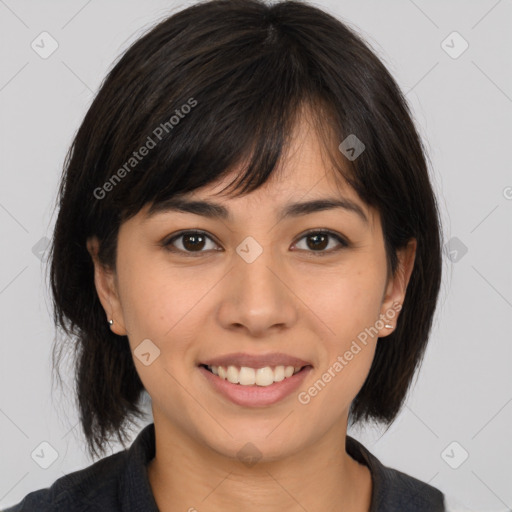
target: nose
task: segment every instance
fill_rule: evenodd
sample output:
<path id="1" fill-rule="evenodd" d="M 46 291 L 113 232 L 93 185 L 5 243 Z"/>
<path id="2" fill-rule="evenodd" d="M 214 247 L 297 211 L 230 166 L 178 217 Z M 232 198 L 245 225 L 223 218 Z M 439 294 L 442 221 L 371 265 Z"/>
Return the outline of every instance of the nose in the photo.
<path id="1" fill-rule="evenodd" d="M 243 331 L 249 336 L 259 338 L 267 336 L 274 331 L 279 331 L 292 327 L 297 320 L 298 314 L 297 308 L 300 301 L 293 291 L 295 286 L 290 275 L 286 273 L 284 265 L 280 264 L 278 257 L 270 248 L 266 248 L 252 261 L 238 254 L 234 255 L 233 267 L 229 275 L 229 280 L 223 290 L 220 306 L 217 311 L 218 320 L 224 329 Z"/>

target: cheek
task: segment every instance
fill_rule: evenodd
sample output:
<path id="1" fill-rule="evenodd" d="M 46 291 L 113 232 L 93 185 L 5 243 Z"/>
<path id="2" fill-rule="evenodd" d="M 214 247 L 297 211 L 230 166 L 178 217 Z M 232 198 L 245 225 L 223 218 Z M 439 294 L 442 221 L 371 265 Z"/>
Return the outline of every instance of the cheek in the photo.
<path id="1" fill-rule="evenodd" d="M 135 366 L 141 380 L 155 403 L 162 407 L 169 407 L 169 404 L 179 404 L 178 410 L 185 411 L 188 406 L 176 382 L 184 382 L 187 377 L 193 356 L 192 352 L 194 333 L 190 323 L 200 309 L 200 297 L 205 294 L 206 284 L 187 280 L 186 273 L 175 269 L 171 272 L 168 265 L 134 256 L 120 263 L 118 271 L 123 315 Z M 144 354 L 150 354 L 144 360 Z M 167 412 L 172 415 L 173 409 Z"/>
<path id="2" fill-rule="evenodd" d="M 323 393 L 318 405 L 323 401 L 332 399 L 347 407 L 360 389 L 368 373 L 372 363 L 378 338 L 377 338 L 375 325 L 379 317 L 386 276 L 384 266 L 369 258 L 362 258 L 351 265 L 329 275 L 325 275 L 315 283 L 317 290 L 316 294 L 309 290 L 309 296 L 315 301 L 309 305 L 329 328 L 326 335 L 322 335 L 323 343 L 323 352 L 319 369 L 320 381 L 316 387 L 320 388 L 324 385 L 330 389 L 327 393 Z M 320 286 L 323 292 L 319 294 Z"/>
<path id="3" fill-rule="evenodd" d="M 133 351 L 143 339 L 151 339 L 159 348 L 166 361 L 170 363 L 179 359 L 187 363 L 187 351 L 191 346 L 198 324 L 198 320 L 204 312 L 203 308 L 207 303 L 207 295 L 219 280 L 219 276 L 201 272 L 194 268 L 172 267 L 164 261 L 142 254 L 132 253 L 129 258 L 119 261 L 118 270 L 123 316 Z"/>
<path id="4" fill-rule="evenodd" d="M 336 300 L 322 308 L 322 318 L 332 331 L 327 337 L 322 336 L 321 358 L 315 379 L 304 391 L 303 400 L 311 400 L 319 414 L 321 413 L 327 423 L 335 421 L 349 409 L 351 403 L 363 385 L 372 364 L 378 339 L 372 328 L 378 318 L 380 293 L 376 293 L 369 289 L 362 289 L 356 286 L 350 288 L 347 283 L 341 288 L 337 290 Z"/>
<path id="5" fill-rule="evenodd" d="M 385 284 L 385 274 L 377 265 L 369 263 L 365 265 L 359 264 L 336 272 L 319 274 L 307 281 L 305 296 L 309 298 L 308 303 L 317 314 L 326 324 L 335 338 L 341 342 L 355 336 L 364 329 L 375 324 L 379 317 L 383 292 Z"/>

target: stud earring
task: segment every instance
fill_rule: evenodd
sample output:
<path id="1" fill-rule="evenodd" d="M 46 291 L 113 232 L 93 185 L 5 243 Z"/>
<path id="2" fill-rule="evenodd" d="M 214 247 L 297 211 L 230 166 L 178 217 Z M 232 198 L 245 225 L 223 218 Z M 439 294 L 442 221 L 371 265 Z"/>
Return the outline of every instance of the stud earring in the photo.
<path id="1" fill-rule="evenodd" d="M 109 319 L 108 322 L 110 326 L 112 326 L 114 322 L 113 319 Z"/>
<path id="2" fill-rule="evenodd" d="M 385 324 L 385 327 L 388 328 L 393 328 L 393 325 L 389 324 Z"/>

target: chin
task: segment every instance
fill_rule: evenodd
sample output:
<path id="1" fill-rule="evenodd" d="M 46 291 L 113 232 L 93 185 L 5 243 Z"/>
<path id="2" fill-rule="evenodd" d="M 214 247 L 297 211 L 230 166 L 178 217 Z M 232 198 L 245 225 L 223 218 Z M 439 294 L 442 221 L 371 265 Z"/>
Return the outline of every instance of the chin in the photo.
<path id="1" fill-rule="evenodd" d="M 296 439 L 290 436 L 290 429 L 283 428 L 281 432 L 279 427 L 275 428 L 279 423 L 274 421 L 270 429 L 266 421 L 264 426 L 256 424 L 246 425 L 250 420 L 246 422 L 239 421 L 237 425 L 233 424 L 225 427 L 233 436 L 231 438 L 227 433 L 220 438 L 211 439 L 204 439 L 204 443 L 220 455 L 225 457 L 238 459 L 242 462 L 256 460 L 259 462 L 268 462 L 283 459 L 299 451 L 302 445 L 305 440 Z"/>

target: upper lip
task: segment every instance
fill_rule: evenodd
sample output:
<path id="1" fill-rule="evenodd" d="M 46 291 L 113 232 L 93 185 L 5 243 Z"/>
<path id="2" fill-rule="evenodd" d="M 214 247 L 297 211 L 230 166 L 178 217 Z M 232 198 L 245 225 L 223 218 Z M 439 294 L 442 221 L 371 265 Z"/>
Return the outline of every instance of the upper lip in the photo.
<path id="1" fill-rule="evenodd" d="M 233 353 L 219 356 L 204 361 L 199 364 L 210 366 L 221 366 L 226 367 L 231 365 L 241 367 L 257 368 L 281 366 L 286 366 L 301 367 L 311 365 L 311 363 L 299 358 L 283 353 L 274 353 L 258 355 L 243 353 Z"/>

